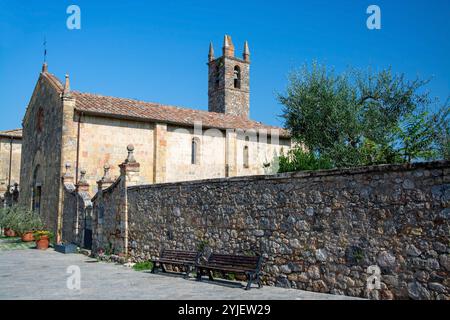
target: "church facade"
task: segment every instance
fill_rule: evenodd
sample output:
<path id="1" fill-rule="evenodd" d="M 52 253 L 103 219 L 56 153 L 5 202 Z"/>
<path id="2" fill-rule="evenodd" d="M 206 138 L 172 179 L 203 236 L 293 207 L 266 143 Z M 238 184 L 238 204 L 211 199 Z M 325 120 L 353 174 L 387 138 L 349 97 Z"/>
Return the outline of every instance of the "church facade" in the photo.
<path id="1" fill-rule="evenodd" d="M 215 58 L 212 43 L 208 54 L 208 111 L 183 108 L 155 103 L 71 91 L 69 76 L 62 82 L 48 71 L 48 66 L 44 64 L 23 120 L 23 135 L 20 180 L 20 203 L 40 213 L 46 223 L 60 238 L 62 222 L 63 194 L 62 178 L 69 169 L 77 182 L 83 170 L 83 179 L 91 186 L 89 192 L 92 196 L 97 192 L 95 183 L 107 173 L 110 180 L 119 175 L 118 165 L 124 161 L 124 151 L 129 144 L 134 146 L 134 156 L 141 166 L 140 172 L 141 184 L 148 184 L 273 173 L 277 171 L 276 160 L 280 153 L 288 151 L 291 146 L 291 140 L 288 132 L 280 128 L 266 125 L 249 119 L 250 103 L 250 55 L 248 44 L 245 43 L 242 58 L 236 58 L 231 37 L 225 36 L 221 57 Z"/>

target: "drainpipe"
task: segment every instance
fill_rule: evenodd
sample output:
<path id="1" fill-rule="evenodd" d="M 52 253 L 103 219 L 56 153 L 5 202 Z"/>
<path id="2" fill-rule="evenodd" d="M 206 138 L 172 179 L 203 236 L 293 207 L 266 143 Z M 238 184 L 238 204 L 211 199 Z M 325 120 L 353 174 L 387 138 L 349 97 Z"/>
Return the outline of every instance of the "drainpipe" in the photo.
<path id="1" fill-rule="evenodd" d="M 10 188 L 11 184 L 12 167 L 12 153 L 13 141 L 13 137 L 10 137 L 10 148 L 9 163 L 9 167 L 8 184 L 8 188 Z"/>
<path id="2" fill-rule="evenodd" d="M 77 128 L 77 142 L 76 161 L 76 171 L 75 180 L 75 184 L 78 184 L 79 174 L 79 161 L 80 143 L 81 124 L 81 119 L 83 115 L 83 112 L 79 113 Z"/>

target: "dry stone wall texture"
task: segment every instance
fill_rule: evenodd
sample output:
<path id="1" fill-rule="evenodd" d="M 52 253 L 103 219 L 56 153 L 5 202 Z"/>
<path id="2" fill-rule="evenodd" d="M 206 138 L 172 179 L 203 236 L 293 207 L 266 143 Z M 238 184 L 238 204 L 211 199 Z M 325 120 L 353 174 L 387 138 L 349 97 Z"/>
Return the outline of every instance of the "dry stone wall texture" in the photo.
<path id="1" fill-rule="evenodd" d="M 376 299 L 450 299 L 450 251 L 449 242 L 450 194 L 449 161 L 408 166 L 382 166 L 303 173 L 292 173 L 270 176 L 259 176 L 131 187 L 127 189 L 129 255 L 136 261 L 157 256 L 162 248 L 194 250 L 205 240 L 213 251 L 232 254 L 262 254 L 265 259 L 263 277 L 265 284 Z M 370 268 L 380 268 L 379 289 L 367 290 Z"/>

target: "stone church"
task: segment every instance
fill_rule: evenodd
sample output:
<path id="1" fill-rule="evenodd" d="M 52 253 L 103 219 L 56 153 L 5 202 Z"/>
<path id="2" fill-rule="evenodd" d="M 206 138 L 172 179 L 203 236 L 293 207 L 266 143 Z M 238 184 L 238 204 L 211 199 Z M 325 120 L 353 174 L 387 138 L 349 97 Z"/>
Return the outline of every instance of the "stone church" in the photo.
<path id="1" fill-rule="evenodd" d="M 276 157 L 290 148 L 291 140 L 288 132 L 280 128 L 266 125 L 249 119 L 250 105 L 250 53 L 248 43 L 245 43 L 242 58 L 236 57 L 231 37 L 225 35 L 221 57 L 215 58 L 213 45 L 210 44 L 208 59 L 208 111 L 204 111 L 142 101 L 72 91 L 68 74 L 63 82 L 48 71 L 48 65 L 44 64 L 23 119 L 23 134 L 20 179 L 20 203 L 37 211 L 44 217 L 46 223 L 59 235 L 61 231 L 62 191 L 62 176 L 70 169 L 78 181 L 83 170 L 83 180 L 89 183 L 91 197 L 96 193 L 96 182 L 104 176 L 105 167 L 111 179 L 120 174 L 118 166 L 124 159 L 124 151 L 131 143 L 134 147 L 134 156 L 141 165 L 141 184 L 148 184 L 272 173 L 276 171 Z"/>

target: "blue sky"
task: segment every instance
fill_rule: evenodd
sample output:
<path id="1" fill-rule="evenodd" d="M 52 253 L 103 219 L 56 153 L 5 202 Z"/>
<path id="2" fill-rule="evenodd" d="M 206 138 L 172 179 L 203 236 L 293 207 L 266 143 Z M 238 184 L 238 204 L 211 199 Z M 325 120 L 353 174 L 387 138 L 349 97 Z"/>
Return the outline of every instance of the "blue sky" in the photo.
<path id="1" fill-rule="evenodd" d="M 231 34 L 237 53 L 241 54 L 244 41 L 249 40 L 251 54 L 251 118 L 268 124 L 281 125 L 281 107 L 276 100 L 276 93 L 285 90 L 288 70 L 316 60 L 342 72 L 347 66 L 381 68 L 392 66 L 395 72 L 405 72 L 410 79 L 416 76 L 433 79 L 428 88 L 432 95 L 444 100 L 450 93 L 450 0 L 416 0 L 378 1 L 353 0 L 325 1 L 225 1 L 86 1 L 82 0 L 64 1 L 36 1 L 0 0 L 0 106 L 2 113 L 0 120 L 0 130 L 19 127 L 40 71 L 43 60 L 43 39 L 47 38 L 49 70 L 63 80 L 65 72 L 70 74 L 72 86 L 75 90 L 182 106 L 207 110 L 207 59 L 209 40 L 213 41 L 217 55 L 221 50 L 224 33 Z M 382 30 L 368 30 L 366 26 L 366 8 L 373 3 L 381 7 Z M 69 30 L 66 26 L 66 7 L 76 3 L 81 9 L 81 30 Z"/>

